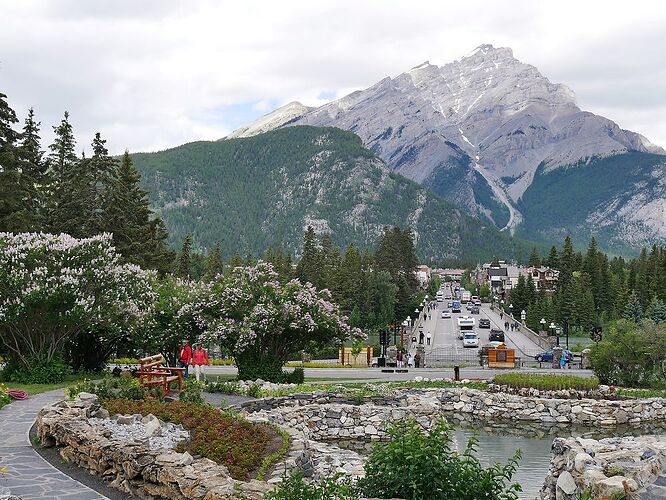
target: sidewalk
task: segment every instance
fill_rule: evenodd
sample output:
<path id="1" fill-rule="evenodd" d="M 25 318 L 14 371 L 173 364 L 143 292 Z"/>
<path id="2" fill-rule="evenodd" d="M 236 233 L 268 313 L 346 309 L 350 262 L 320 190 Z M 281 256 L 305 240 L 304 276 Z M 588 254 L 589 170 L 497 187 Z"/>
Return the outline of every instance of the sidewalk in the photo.
<path id="1" fill-rule="evenodd" d="M 7 472 L 4 478 L 0 478 L 0 485 L 9 487 L 14 495 L 19 496 L 24 500 L 41 499 L 64 500 L 92 500 L 107 498 L 59 471 L 52 466 L 33 450 L 29 437 L 29 431 L 33 424 L 39 411 L 43 407 L 58 401 L 64 397 L 64 391 L 60 389 L 35 396 L 23 401 L 15 401 L 0 410 L 0 467 L 6 467 Z"/>

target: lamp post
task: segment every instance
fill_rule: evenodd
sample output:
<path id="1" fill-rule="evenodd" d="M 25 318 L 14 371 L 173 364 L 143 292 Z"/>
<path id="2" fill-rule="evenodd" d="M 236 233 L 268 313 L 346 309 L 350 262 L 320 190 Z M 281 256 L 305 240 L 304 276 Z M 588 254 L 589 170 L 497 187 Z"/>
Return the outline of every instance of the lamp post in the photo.
<path id="1" fill-rule="evenodd" d="M 521 323 L 525 324 L 526 315 L 526 311 L 524 310 L 522 310 L 521 313 Z"/>
<path id="2" fill-rule="evenodd" d="M 509 312 L 511 317 L 513 318 L 512 309 L 513 311 L 513 305 L 511 304 L 509 304 Z"/>
<path id="3" fill-rule="evenodd" d="M 540 319 L 541 331 L 545 331 L 545 328 L 546 322 L 545 318 Z"/>
<path id="4" fill-rule="evenodd" d="M 552 321 L 549 326 L 552 335 L 556 335 L 556 326 Z M 559 346 L 559 336 L 557 336 L 556 339 L 556 345 Z"/>

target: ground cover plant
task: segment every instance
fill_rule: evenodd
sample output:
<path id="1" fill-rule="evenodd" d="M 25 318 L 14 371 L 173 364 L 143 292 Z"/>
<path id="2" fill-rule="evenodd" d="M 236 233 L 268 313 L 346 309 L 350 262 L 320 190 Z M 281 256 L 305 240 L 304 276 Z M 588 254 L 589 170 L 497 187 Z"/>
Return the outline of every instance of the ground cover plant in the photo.
<path id="1" fill-rule="evenodd" d="M 180 445 L 178 451 L 187 451 L 191 454 L 208 458 L 227 467 L 234 479 L 245 480 L 262 467 L 267 446 L 274 436 L 274 432 L 268 427 L 251 423 L 229 412 L 223 412 L 211 406 L 184 402 L 134 401 L 119 399 L 111 399 L 104 402 L 104 407 L 112 414 L 138 414 L 145 415 L 152 414 L 162 420 L 180 424 L 190 431 L 191 437 L 189 442 Z"/>
<path id="2" fill-rule="evenodd" d="M 566 389 L 589 390 L 597 389 L 599 385 L 599 380 L 595 378 L 581 377 L 570 375 L 532 374 L 526 373 L 506 373 L 494 376 L 494 382 L 499 385 L 517 388 L 534 388 L 540 390 L 561 390 Z"/>

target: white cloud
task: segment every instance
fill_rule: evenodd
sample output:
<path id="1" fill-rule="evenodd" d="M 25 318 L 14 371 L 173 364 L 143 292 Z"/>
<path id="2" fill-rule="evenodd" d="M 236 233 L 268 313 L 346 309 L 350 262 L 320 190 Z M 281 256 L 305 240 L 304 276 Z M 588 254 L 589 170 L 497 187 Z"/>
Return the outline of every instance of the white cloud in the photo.
<path id="1" fill-rule="evenodd" d="M 580 107 L 615 119 L 622 127 L 640 132 L 656 143 L 666 146 L 666 73 L 666 6 L 659 2 L 562 1 L 555 3 L 524 1 L 499 2 L 343 1 L 222 2 L 206 1 L 60 0 L 0 1 L 4 21 L 0 36 L 0 89 L 21 116 L 33 105 L 42 122 L 45 140 L 50 140 L 50 126 L 57 122 L 65 109 L 70 111 L 81 148 L 88 145 L 95 130 L 101 130 L 113 151 L 158 149 L 190 141 L 225 136 L 249 110 L 259 115 L 271 110 L 272 105 L 298 100 L 308 105 L 321 105 L 330 94 L 339 97 L 350 91 L 372 85 L 385 76 L 394 76 L 426 60 L 441 64 L 464 55 L 480 43 L 512 47 L 517 58 L 534 65 L 553 81 L 565 83 L 576 92 Z"/>

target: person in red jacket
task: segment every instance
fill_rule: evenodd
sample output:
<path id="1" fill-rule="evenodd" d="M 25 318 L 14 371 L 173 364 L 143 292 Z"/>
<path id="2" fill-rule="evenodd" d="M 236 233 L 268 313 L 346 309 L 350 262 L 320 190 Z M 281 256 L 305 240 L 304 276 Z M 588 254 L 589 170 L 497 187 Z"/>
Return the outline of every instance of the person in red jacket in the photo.
<path id="1" fill-rule="evenodd" d="M 203 374 L 205 378 L 204 370 L 204 366 L 209 365 L 209 359 L 207 351 L 203 348 L 201 343 L 197 343 L 193 355 L 193 362 L 195 374 L 198 383 L 202 374 Z"/>
<path id="2" fill-rule="evenodd" d="M 189 366 L 192 361 L 193 354 L 192 353 L 192 349 L 189 344 L 188 340 L 183 340 L 181 345 L 179 349 L 179 363 L 180 367 L 185 369 L 184 372 L 184 377 L 188 377 Z"/>

